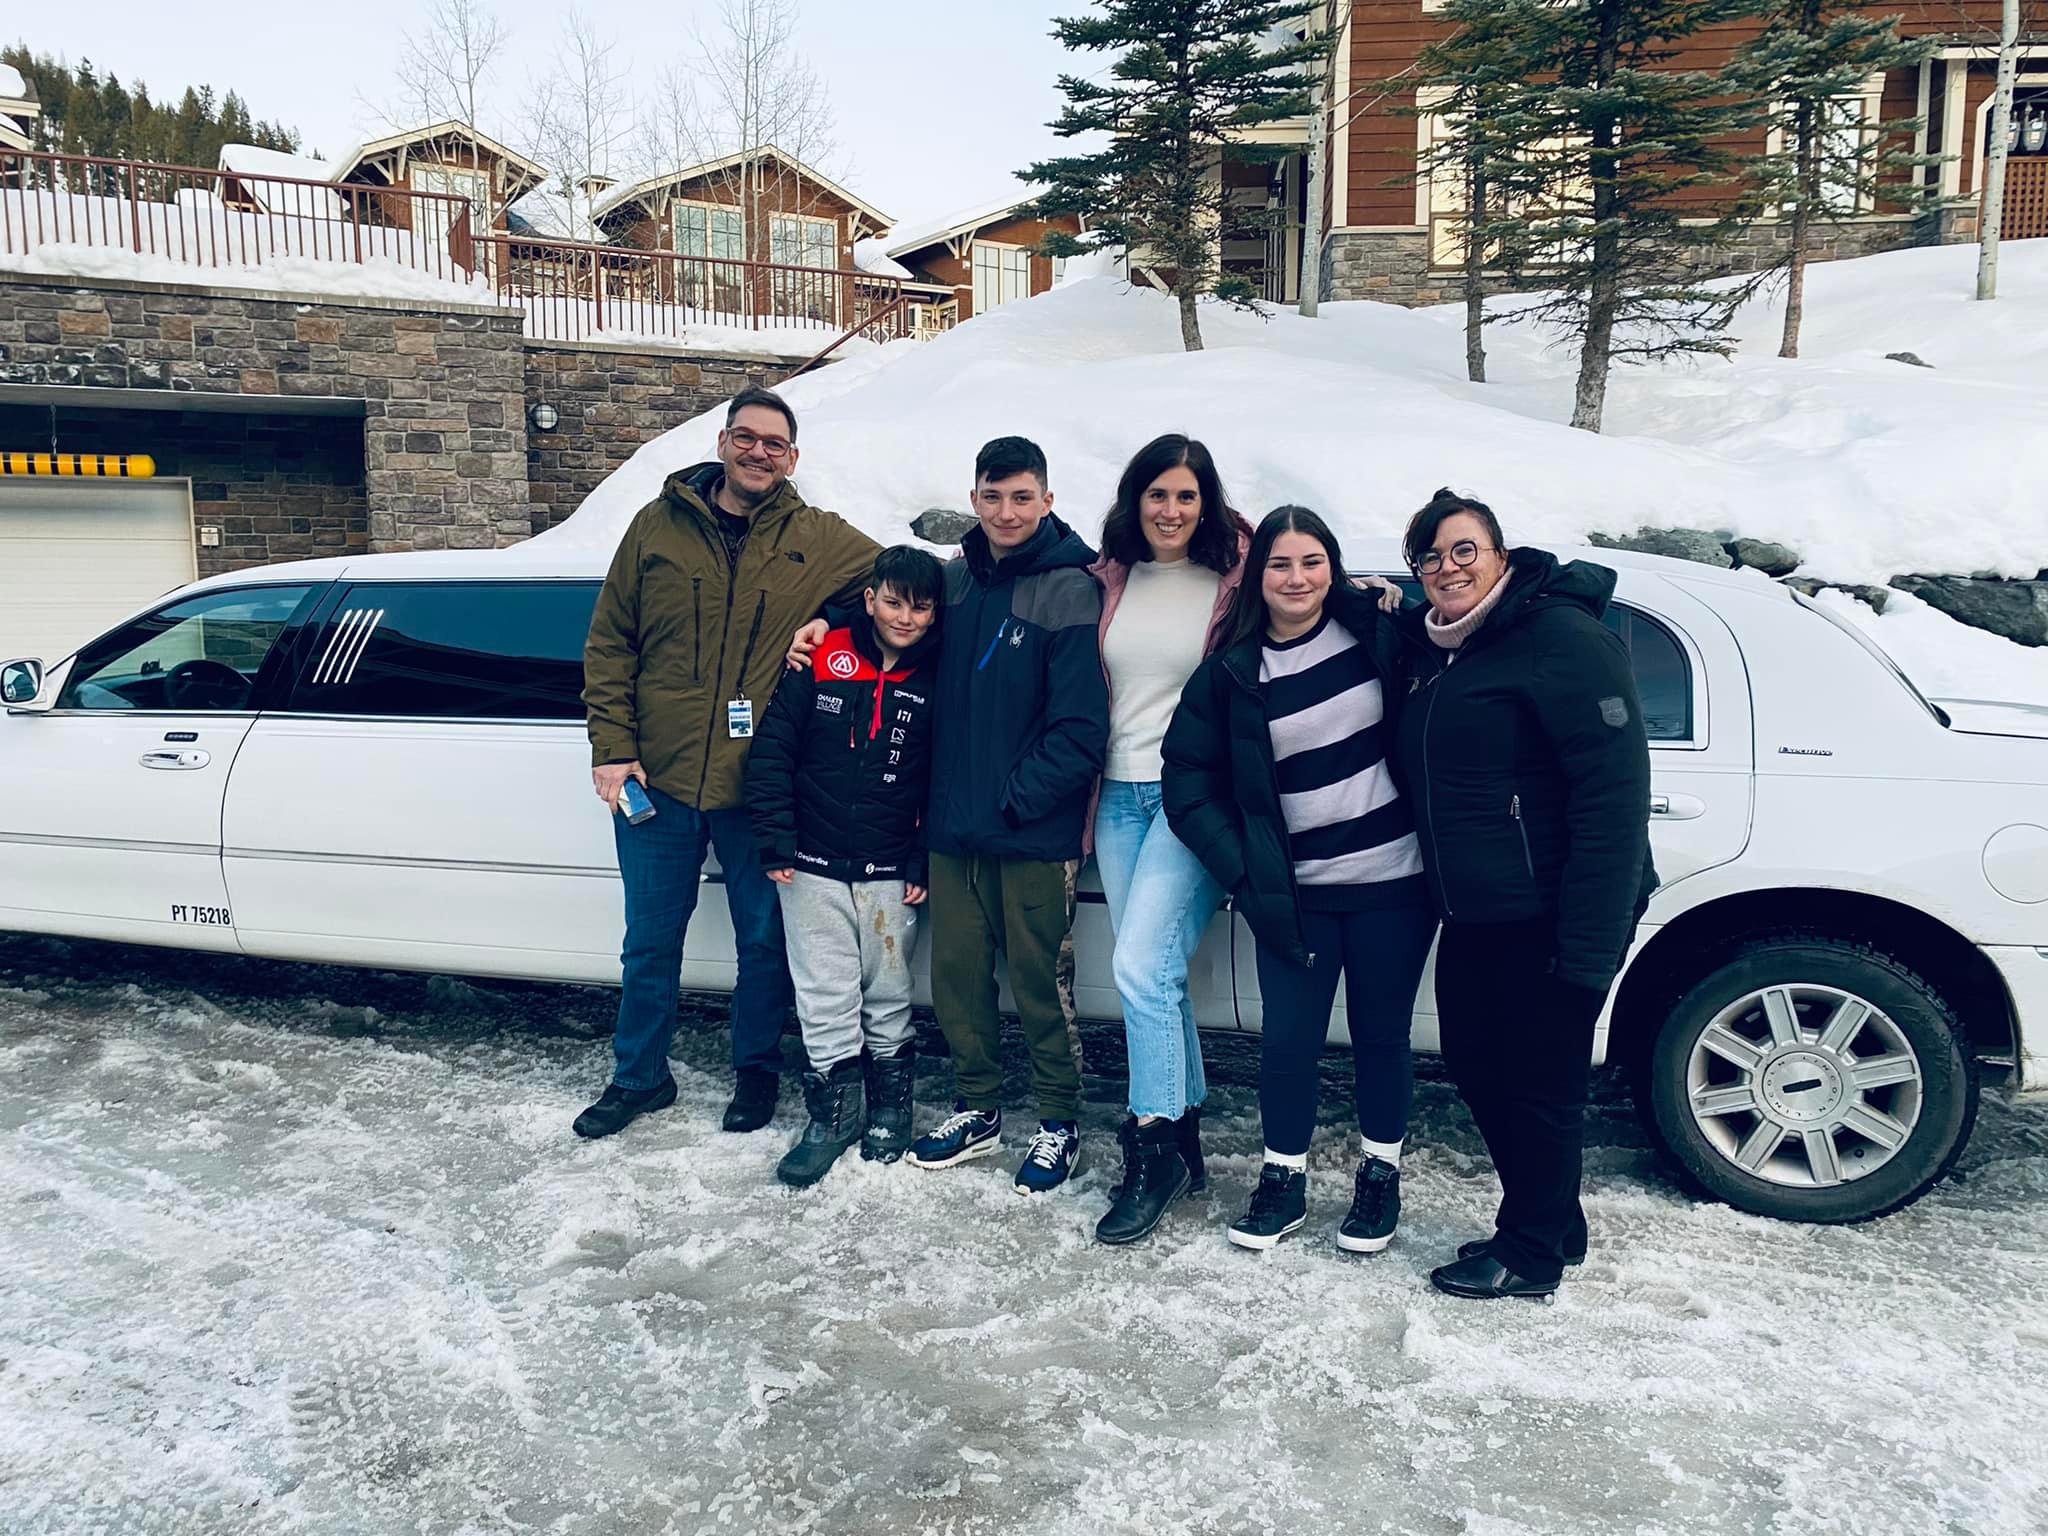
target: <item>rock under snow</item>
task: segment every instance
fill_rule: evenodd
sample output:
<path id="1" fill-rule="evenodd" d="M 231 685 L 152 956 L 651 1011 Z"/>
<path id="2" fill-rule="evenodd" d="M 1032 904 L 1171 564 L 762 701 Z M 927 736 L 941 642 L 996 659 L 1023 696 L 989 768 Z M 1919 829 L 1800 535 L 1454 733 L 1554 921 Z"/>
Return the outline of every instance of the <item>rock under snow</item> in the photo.
<path id="1" fill-rule="evenodd" d="M 2003 580 L 1953 576 L 1906 575 L 1894 578 L 1891 586 L 1913 594 L 1956 620 L 2027 646 L 2048 646 L 2048 582 Z"/>
<path id="2" fill-rule="evenodd" d="M 1732 565 L 1726 532 L 1712 532 L 1695 528 L 1651 528 L 1645 527 L 1632 534 L 1618 537 L 1596 532 L 1589 537 L 1594 546 L 1654 555 L 1723 568 Z"/>

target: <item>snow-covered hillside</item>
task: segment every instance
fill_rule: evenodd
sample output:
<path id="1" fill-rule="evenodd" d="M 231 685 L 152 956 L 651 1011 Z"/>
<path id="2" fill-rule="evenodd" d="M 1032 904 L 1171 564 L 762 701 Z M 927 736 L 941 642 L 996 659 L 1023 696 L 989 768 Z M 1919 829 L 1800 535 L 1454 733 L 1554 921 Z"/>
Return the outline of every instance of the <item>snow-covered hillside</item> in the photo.
<path id="1" fill-rule="evenodd" d="M 802 489 L 882 539 L 905 539 L 909 520 L 928 507 L 965 508 L 974 450 L 991 435 L 1023 432 L 1046 446 L 1061 511 L 1092 537 L 1127 455 L 1158 431 L 1186 430 L 1211 444 L 1235 501 L 1252 516 L 1288 500 L 1318 507 L 1348 536 L 1389 538 L 1438 485 L 1450 484 L 1490 501 L 1517 542 L 1566 544 L 1646 526 L 1718 528 L 1793 545 L 1820 578 L 1876 584 L 1908 572 L 2034 576 L 2048 561 L 2048 240 L 2008 246 L 1996 304 L 1973 302 L 1974 246 L 1919 250 L 1812 268 L 1802 359 L 1779 361 L 1775 304 L 1753 303 L 1737 320 L 1737 357 L 1617 372 L 1602 437 L 1566 428 L 1575 358 L 1519 326 L 1489 330 L 1491 384 L 1464 380 L 1460 307 L 1415 311 L 1374 303 L 1327 304 L 1320 320 L 1206 310 L 1204 354 L 1181 353 L 1172 302 L 1106 277 L 1079 282 L 981 316 L 933 342 L 889 345 L 793 382 L 787 393 L 802 416 Z M 1933 691 L 2048 698 L 2048 656 L 1959 626 L 1900 593 L 1883 620 L 1853 604 L 1880 640 Z M 710 456 L 718 420 L 708 414 L 648 444 L 548 538 L 608 545 L 673 468 Z M 1931 369 L 1886 360 L 1894 351 L 1914 351 Z"/>

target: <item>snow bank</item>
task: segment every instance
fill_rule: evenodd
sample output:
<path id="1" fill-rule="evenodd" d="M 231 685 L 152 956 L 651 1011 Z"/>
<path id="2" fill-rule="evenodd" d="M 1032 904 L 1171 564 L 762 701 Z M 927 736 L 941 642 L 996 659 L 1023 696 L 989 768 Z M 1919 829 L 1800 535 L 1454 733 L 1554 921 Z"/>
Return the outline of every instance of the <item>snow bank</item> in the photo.
<path id="1" fill-rule="evenodd" d="M 1900 572 L 1986 572 L 2031 577 L 2048 562 L 2048 417 L 2036 379 L 2048 357 L 2048 241 L 2008 246 L 1996 305 L 1973 304 L 1974 247 L 1932 248 L 1812 268 L 1804 359 L 1780 362 L 1773 304 L 1755 303 L 1738 320 L 1743 349 L 1733 360 L 1616 371 L 1605 436 L 1566 428 L 1575 360 L 1519 327 L 1489 331 L 1491 384 L 1465 381 L 1459 307 L 1417 311 L 1367 302 L 1325 305 L 1321 320 L 1204 309 L 1205 352 L 1183 354 L 1172 301 L 1107 278 L 1083 279 L 977 317 L 927 344 L 885 348 L 794 381 L 787 393 L 802 416 L 805 493 L 885 541 L 908 538 L 908 522 L 927 507 L 965 508 L 976 447 L 998 433 L 1026 433 L 1047 448 L 1060 511 L 1092 537 L 1129 453 L 1159 431 L 1184 430 L 1210 443 L 1235 502 L 1253 516 L 1287 500 L 1318 507 L 1345 536 L 1391 538 L 1435 488 L 1448 483 L 1491 502 L 1517 542 L 1564 544 L 1647 525 L 1719 527 L 1800 548 L 1812 574 L 1877 584 Z M 547 538 L 607 548 L 672 469 L 711 455 L 718 421 L 711 412 L 649 443 Z M 1873 631 L 1912 668 L 1913 642 L 1939 630 L 1904 602 L 1902 617 Z M 2048 696 L 2048 656 L 2024 656 L 2011 666 Z M 1925 370 L 1884 359 L 1909 349 L 1936 366 Z"/>
<path id="2" fill-rule="evenodd" d="M 223 288 L 241 288 L 333 297 L 371 297 L 453 303 L 493 304 L 499 301 L 486 281 L 442 278 L 382 257 L 367 257 L 363 262 L 331 261 L 302 256 L 275 256 L 256 264 L 204 266 L 99 245 L 51 244 L 24 255 L 0 253 L 0 270 L 74 277 L 159 282 Z"/>
<path id="3" fill-rule="evenodd" d="M 814 357 L 839 337 L 843 328 L 834 322 L 770 323 L 757 328 L 715 317 L 715 312 L 632 299 L 606 301 L 602 313 L 593 301 L 549 296 L 524 300 L 528 315 L 526 334 L 533 339 L 642 345 L 653 348 L 802 361 Z M 846 341 L 833 356 L 845 356 L 872 349 L 876 344 L 862 336 Z"/>

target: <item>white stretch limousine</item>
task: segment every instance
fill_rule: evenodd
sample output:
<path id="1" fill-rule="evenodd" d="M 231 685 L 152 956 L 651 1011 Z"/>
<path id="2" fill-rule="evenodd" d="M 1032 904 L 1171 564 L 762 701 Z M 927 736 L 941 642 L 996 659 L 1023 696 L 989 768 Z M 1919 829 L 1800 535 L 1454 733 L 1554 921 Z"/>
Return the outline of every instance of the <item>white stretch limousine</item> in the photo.
<path id="1" fill-rule="evenodd" d="M 0 678 L 0 928 L 313 961 L 617 984 L 622 915 L 609 823 L 591 790 L 580 699 L 582 641 L 606 562 L 603 553 L 540 547 L 495 552 L 372 556 L 264 568 L 191 584 L 52 667 L 12 661 Z M 1596 551 L 1621 577 L 1610 621 L 1630 648 L 1652 743 L 1654 851 L 1663 880 L 1602 1028 L 1597 1050 L 1632 1069 L 1647 1120 L 1681 1165 L 1711 1193 L 1753 1211 L 1824 1222 L 1868 1218 L 1914 1199 L 1944 1173 L 1969 1138 L 1981 1079 L 2020 1095 L 2048 1095 L 2048 708 L 1976 702 L 1932 705 L 1855 629 L 1780 586 L 1673 561 Z M 1203 1026 L 1257 1031 L 1262 1019 L 1248 930 L 1225 911 L 1197 954 L 1193 990 Z M 735 971 L 723 902 L 706 901 L 690 929 L 683 984 L 729 990 Z M 1079 1002 L 1088 1014 L 1115 1019 L 1106 916 L 1098 896 L 1081 908 Z M 1414 1030 L 1419 1049 L 1435 1048 L 1434 1004 L 1425 984 Z M 1371 549 L 1365 569 L 1400 570 L 1392 546 Z"/>

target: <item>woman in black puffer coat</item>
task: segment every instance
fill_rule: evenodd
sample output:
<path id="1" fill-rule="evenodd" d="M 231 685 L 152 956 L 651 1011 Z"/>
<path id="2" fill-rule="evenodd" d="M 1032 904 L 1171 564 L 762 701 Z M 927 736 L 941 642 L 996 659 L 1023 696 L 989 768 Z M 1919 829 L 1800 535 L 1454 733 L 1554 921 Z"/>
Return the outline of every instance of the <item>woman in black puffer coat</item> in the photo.
<path id="1" fill-rule="evenodd" d="M 1586 1251 L 1587 1229 L 1579 1199 L 1583 1119 L 1595 1027 L 1656 879 L 1647 838 L 1651 764 L 1627 650 L 1601 620 L 1616 582 L 1611 569 L 1507 545 L 1496 517 L 1484 504 L 1445 490 L 1411 520 L 1403 545 L 1430 604 L 1401 615 L 1411 690 L 1402 705 L 1397 740 L 1401 778 L 1412 799 L 1431 892 L 1444 923 L 1434 980 L 1444 1058 L 1493 1156 L 1504 1192 L 1493 1237 L 1468 1244 L 1431 1279 L 1448 1294 L 1478 1298 L 1548 1294 Z"/>

